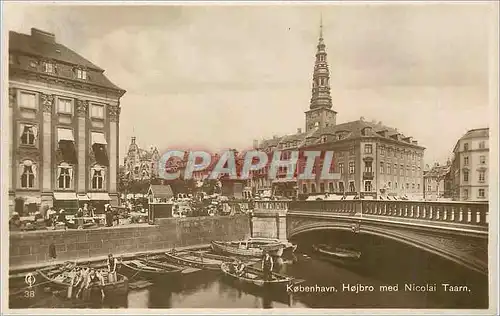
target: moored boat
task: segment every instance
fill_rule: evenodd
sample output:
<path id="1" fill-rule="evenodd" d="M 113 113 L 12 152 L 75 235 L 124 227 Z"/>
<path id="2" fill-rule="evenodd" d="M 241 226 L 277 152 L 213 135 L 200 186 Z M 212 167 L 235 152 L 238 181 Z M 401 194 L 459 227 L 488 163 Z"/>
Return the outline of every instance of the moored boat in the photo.
<path id="1" fill-rule="evenodd" d="M 154 264 L 150 264 L 146 261 L 137 259 L 135 260 L 129 260 L 120 262 L 119 267 L 119 271 L 124 274 L 128 276 L 132 279 L 143 278 L 153 282 L 160 282 L 169 279 L 175 278 L 180 276 L 182 272 L 182 268 L 177 266 L 171 265 L 167 265 L 159 266 Z"/>
<path id="2" fill-rule="evenodd" d="M 220 267 L 223 262 L 231 260 L 232 259 L 228 258 L 224 260 L 220 258 L 215 258 L 204 252 L 187 251 L 175 252 L 170 251 L 165 253 L 165 259 L 170 262 L 184 266 L 187 266 L 202 269 L 220 271 Z"/>
<path id="3" fill-rule="evenodd" d="M 323 244 L 318 245 L 313 245 L 312 247 L 315 252 L 337 263 L 346 264 L 357 264 L 360 260 L 361 256 L 361 252 L 356 250 L 345 247 L 334 247 Z"/>
<path id="4" fill-rule="evenodd" d="M 281 240 L 276 238 L 253 237 L 252 237 L 248 239 L 248 242 L 257 245 L 264 245 L 277 243 L 281 243 L 283 246 L 283 252 L 288 252 L 293 253 L 297 249 L 297 245 L 294 244 L 285 240 Z"/>
<path id="5" fill-rule="evenodd" d="M 75 265 L 71 267 L 67 265 L 60 265 L 43 268 L 36 271 L 39 276 L 55 288 L 61 290 L 67 290 L 72 284 Z M 128 279 L 126 276 L 117 273 L 117 278 L 116 282 L 111 282 L 108 278 L 108 273 L 104 270 L 99 271 L 104 283 L 103 289 L 106 296 L 120 296 L 128 294 Z"/>
<path id="6" fill-rule="evenodd" d="M 293 284 L 293 278 L 284 275 L 273 273 L 272 276 L 272 280 L 265 280 L 263 272 L 261 270 L 247 266 L 241 273 L 236 273 L 232 262 L 225 262 L 221 264 L 221 269 L 224 274 L 228 277 L 240 283 L 253 286 L 270 288 L 273 290 L 281 290 L 286 291 L 287 285 Z"/>
<path id="7" fill-rule="evenodd" d="M 224 242 L 220 241 L 212 241 L 211 244 L 212 250 L 217 253 L 227 253 L 227 254 L 243 256 L 262 257 L 264 252 L 268 252 L 270 255 L 280 257 L 282 256 L 284 248 L 283 244 L 279 243 L 269 243 L 260 245 L 243 240 L 243 241 Z"/>

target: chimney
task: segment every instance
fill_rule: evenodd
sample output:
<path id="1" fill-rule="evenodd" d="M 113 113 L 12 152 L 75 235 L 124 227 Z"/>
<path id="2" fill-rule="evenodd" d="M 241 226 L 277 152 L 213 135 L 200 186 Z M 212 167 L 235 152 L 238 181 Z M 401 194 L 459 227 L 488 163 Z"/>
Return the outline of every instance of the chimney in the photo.
<path id="1" fill-rule="evenodd" d="M 258 143 L 260 142 L 256 139 L 254 139 L 253 142 L 253 148 L 256 149 L 258 148 Z"/>
<path id="2" fill-rule="evenodd" d="M 412 140 L 412 144 L 414 145 L 418 145 L 418 141 L 414 140 Z"/>
<path id="3" fill-rule="evenodd" d="M 44 42 L 51 43 L 55 43 L 55 35 L 52 33 L 46 32 L 35 28 L 31 28 L 31 36 L 36 39 Z"/>
<path id="4" fill-rule="evenodd" d="M 298 134 L 302 133 L 302 129 L 301 128 L 297 128 L 297 134 Z"/>

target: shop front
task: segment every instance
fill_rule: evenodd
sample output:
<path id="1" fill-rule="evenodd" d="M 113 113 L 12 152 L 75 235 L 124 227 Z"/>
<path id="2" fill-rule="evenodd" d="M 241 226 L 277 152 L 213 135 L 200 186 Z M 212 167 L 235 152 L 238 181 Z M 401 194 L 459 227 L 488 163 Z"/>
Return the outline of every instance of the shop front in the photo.
<path id="1" fill-rule="evenodd" d="M 79 206 L 77 196 L 75 192 L 53 192 L 53 205 L 55 210 L 57 210 L 64 209 L 66 214 L 75 214 L 77 211 Z"/>

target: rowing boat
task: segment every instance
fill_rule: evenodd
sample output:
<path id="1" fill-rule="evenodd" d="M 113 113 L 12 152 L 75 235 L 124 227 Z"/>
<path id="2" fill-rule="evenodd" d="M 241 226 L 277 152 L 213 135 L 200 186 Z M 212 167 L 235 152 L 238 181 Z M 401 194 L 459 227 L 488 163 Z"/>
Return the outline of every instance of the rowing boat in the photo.
<path id="1" fill-rule="evenodd" d="M 158 265 L 150 264 L 146 261 L 137 259 L 135 260 L 129 260 L 120 262 L 119 267 L 119 271 L 124 274 L 129 276 L 132 279 L 143 278 L 149 280 L 153 282 L 159 282 L 176 277 L 180 276 L 183 268 L 176 266 L 172 265 L 164 266 L 159 267 Z"/>
<path id="2" fill-rule="evenodd" d="M 52 266 L 37 270 L 37 274 L 57 289 L 66 290 L 71 286 L 74 278 L 73 269 L 66 265 L 59 265 L 55 266 Z M 110 282 L 109 280 L 107 271 L 103 270 L 99 271 L 104 283 L 103 289 L 106 296 L 125 295 L 128 293 L 128 278 L 121 274 L 117 274 L 117 278 L 116 282 Z M 97 285 L 91 285 L 91 287 L 100 287 Z"/>
<path id="3" fill-rule="evenodd" d="M 248 266 L 244 269 L 242 273 L 236 273 L 233 267 L 233 263 L 227 262 L 221 264 L 221 269 L 224 274 L 228 277 L 240 283 L 251 285 L 262 288 L 262 287 L 271 288 L 274 290 L 286 290 L 286 286 L 293 283 L 293 279 L 287 276 L 279 274 L 273 273 L 272 276 L 272 280 L 265 280 L 263 272 L 257 269 Z"/>
<path id="4" fill-rule="evenodd" d="M 183 251 L 181 252 L 167 252 L 164 254 L 167 261 L 171 262 L 175 264 L 209 270 L 213 270 L 217 271 L 220 270 L 220 266 L 223 262 L 228 261 L 233 259 L 226 257 L 222 261 L 220 258 L 216 258 L 212 257 L 204 252 Z"/>
<path id="5" fill-rule="evenodd" d="M 312 245 L 313 250 L 324 258 L 335 263 L 343 265 L 352 265 L 354 266 L 360 264 L 361 253 L 360 251 L 344 248 L 339 247 L 335 248 L 328 245 L 321 244 L 319 245 Z"/>
<path id="6" fill-rule="evenodd" d="M 262 257 L 264 252 L 268 252 L 270 255 L 280 257 L 283 253 L 284 245 L 280 243 L 257 244 L 246 241 L 236 241 L 230 242 L 216 241 L 212 241 L 211 244 L 212 250 L 217 253 L 224 253 L 241 256 Z"/>

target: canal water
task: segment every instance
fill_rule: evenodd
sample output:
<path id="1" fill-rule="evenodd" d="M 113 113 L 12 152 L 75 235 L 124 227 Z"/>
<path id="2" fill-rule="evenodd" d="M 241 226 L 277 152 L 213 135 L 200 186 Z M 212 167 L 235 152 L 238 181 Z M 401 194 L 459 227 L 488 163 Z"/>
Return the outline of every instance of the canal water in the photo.
<path id="1" fill-rule="evenodd" d="M 130 291 L 127 297 L 119 299 L 108 299 L 101 308 L 348 308 L 488 308 L 488 287 L 487 278 L 459 267 L 455 264 L 426 253 L 397 243 L 391 244 L 384 243 L 384 247 L 376 247 L 375 243 L 366 240 L 362 241 L 376 251 L 371 254 L 365 251 L 364 255 L 371 259 L 358 266 L 339 266 L 316 256 L 310 250 L 310 242 L 303 238 L 294 257 L 276 260 L 276 271 L 304 280 L 301 292 L 284 294 L 266 293 L 249 288 L 244 288 L 223 277 L 220 272 L 200 271 L 185 276 L 177 283 L 153 285 L 149 287 Z M 33 294 L 28 294 L 18 289 L 25 284 L 11 284 L 11 294 L 18 290 L 19 294 L 10 296 L 10 308 L 48 308 L 89 307 L 80 303 L 57 299 L 45 285 L 36 286 Z M 468 290 L 464 292 L 452 292 L 444 290 L 442 283 L 466 286 Z M 419 289 L 429 289 L 426 291 L 405 291 L 405 285 Z M 364 285 L 366 290 L 357 292 L 353 289 L 360 290 Z M 306 288 L 317 292 L 305 292 Z M 345 286 L 351 286 L 348 292 Z M 331 292 L 334 287 L 337 292 Z"/>

